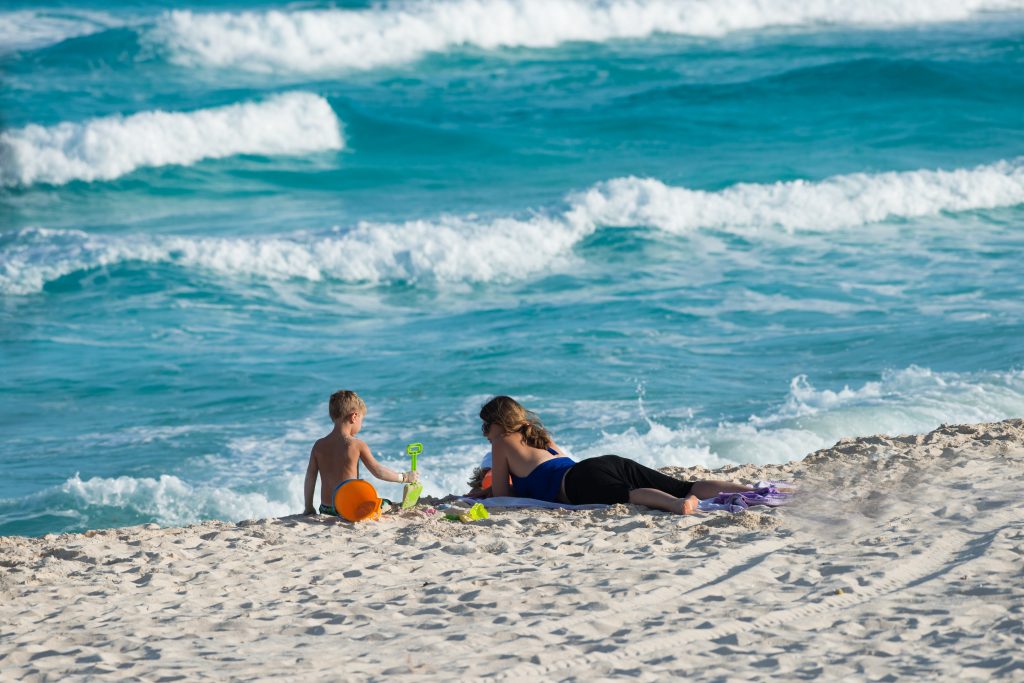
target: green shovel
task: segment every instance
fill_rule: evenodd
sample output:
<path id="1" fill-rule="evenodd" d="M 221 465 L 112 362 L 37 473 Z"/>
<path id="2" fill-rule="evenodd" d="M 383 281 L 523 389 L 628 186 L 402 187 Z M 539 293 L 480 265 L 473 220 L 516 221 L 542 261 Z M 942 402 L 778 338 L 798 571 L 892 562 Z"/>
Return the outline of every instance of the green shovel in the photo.
<path id="1" fill-rule="evenodd" d="M 405 509 L 413 507 L 417 502 L 424 488 L 420 482 L 405 484 L 403 491 L 403 499 L 401 507 Z M 407 445 L 406 452 L 411 458 L 411 469 L 414 473 L 417 469 L 417 456 L 421 454 L 423 450 L 422 444 L 417 442 Z"/>

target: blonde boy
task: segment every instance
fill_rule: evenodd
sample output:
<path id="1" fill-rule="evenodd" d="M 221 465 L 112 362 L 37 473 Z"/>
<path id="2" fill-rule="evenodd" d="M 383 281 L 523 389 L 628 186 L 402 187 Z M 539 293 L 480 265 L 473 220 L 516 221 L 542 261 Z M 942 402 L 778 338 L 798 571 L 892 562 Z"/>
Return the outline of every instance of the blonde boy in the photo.
<path id="1" fill-rule="evenodd" d="M 304 484 L 305 515 L 317 514 L 313 507 L 314 490 L 318 473 L 321 481 L 321 503 L 319 507 L 320 514 L 337 515 L 333 502 L 334 492 L 343 481 L 359 478 L 359 462 L 362 461 L 373 476 L 388 482 L 409 483 L 418 481 L 418 474 L 412 471 L 401 473 L 379 464 L 365 443 L 354 436 L 360 431 L 367 410 L 364 402 L 355 392 L 342 390 L 331 395 L 329 402 L 329 414 L 334 424 L 331 433 L 315 442 L 312 448 Z"/>

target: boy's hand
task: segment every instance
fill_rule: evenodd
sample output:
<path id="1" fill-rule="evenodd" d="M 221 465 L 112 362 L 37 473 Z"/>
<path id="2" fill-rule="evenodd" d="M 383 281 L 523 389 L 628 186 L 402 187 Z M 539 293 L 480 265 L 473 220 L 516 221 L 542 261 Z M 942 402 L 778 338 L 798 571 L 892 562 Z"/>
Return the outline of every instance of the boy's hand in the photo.
<path id="1" fill-rule="evenodd" d="M 417 471 L 410 470 L 403 473 L 402 476 L 402 483 L 415 483 L 419 482 L 419 475 Z"/>

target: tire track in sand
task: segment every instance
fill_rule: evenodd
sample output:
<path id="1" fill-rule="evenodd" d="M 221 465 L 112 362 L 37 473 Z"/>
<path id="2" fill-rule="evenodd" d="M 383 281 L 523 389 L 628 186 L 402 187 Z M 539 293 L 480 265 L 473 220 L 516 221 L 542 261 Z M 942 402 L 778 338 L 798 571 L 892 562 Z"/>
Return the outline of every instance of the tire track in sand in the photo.
<path id="1" fill-rule="evenodd" d="M 634 665 L 643 660 L 676 653 L 682 646 L 716 640 L 726 636 L 777 627 L 791 622 L 849 609 L 875 599 L 936 578 L 975 557 L 956 559 L 957 552 L 977 539 L 985 537 L 993 538 L 1003 526 L 1017 519 L 1018 511 L 1011 509 L 1004 509 L 988 514 L 986 528 L 968 533 L 951 527 L 938 537 L 921 541 L 917 546 L 925 549 L 909 562 L 892 563 L 894 571 L 860 591 L 840 594 L 822 593 L 816 588 L 805 594 L 804 599 L 813 599 L 811 603 L 772 612 L 748 621 L 732 619 L 708 629 L 692 629 L 651 637 L 642 642 L 616 649 L 576 654 L 548 663 L 523 663 L 501 672 L 495 678 L 504 680 L 509 678 L 544 679 L 567 669 L 574 669 L 580 673 L 595 665 L 628 663 Z"/>
<path id="2" fill-rule="evenodd" d="M 702 558 L 702 563 L 696 567 L 688 574 L 680 576 L 681 581 L 674 584 L 671 589 L 657 588 L 644 592 L 639 592 L 635 599 L 631 599 L 626 610 L 610 610 L 611 614 L 622 614 L 631 613 L 649 606 L 654 607 L 663 607 L 667 597 L 677 598 L 681 595 L 695 592 L 728 579 L 739 570 L 746 569 L 759 565 L 781 547 L 785 547 L 786 543 L 782 543 L 768 550 L 761 546 L 754 544 L 746 545 L 734 550 L 723 549 L 719 554 L 709 558 Z M 560 617 L 557 622 L 557 629 L 561 630 L 608 616 L 609 612 L 584 612 L 570 617 Z M 536 620 L 532 619 L 523 627 L 522 632 L 527 634 L 537 625 Z M 670 590 L 670 595 L 665 594 Z"/>

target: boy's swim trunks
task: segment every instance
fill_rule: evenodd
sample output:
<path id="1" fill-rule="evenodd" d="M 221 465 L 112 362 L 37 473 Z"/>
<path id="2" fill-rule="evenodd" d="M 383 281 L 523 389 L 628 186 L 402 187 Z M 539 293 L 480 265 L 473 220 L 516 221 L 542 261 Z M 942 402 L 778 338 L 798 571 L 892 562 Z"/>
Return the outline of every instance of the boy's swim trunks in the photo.
<path id="1" fill-rule="evenodd" d="M 651 488 L 663 491 L 677 498 L 688 497 L 693 483 L 679 480 L 615 454 L 581 460 L 566 473 L 564 483 L 566 496 L 571 504 L 591 504 L 595 503 L 612 504 L 629 502 L 629 491 L 640 488 Z"/>

